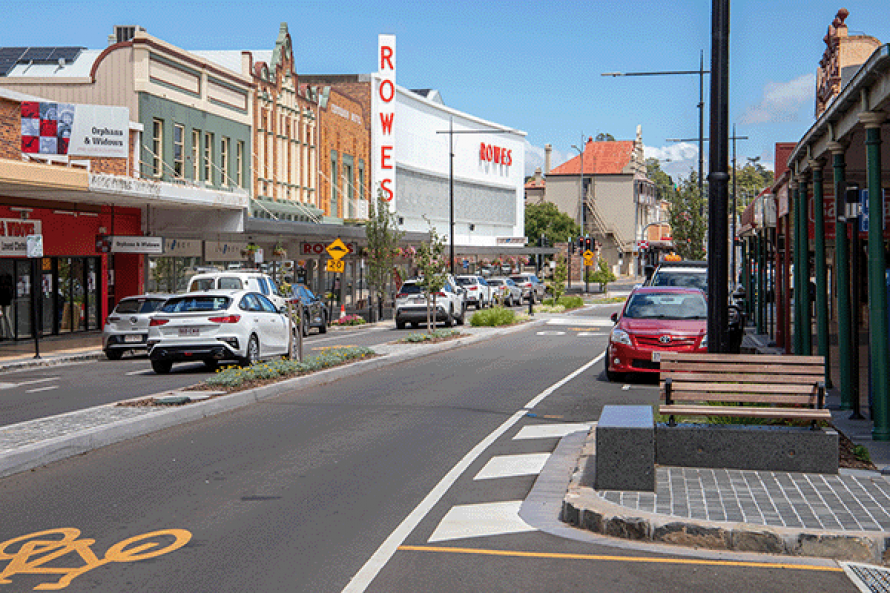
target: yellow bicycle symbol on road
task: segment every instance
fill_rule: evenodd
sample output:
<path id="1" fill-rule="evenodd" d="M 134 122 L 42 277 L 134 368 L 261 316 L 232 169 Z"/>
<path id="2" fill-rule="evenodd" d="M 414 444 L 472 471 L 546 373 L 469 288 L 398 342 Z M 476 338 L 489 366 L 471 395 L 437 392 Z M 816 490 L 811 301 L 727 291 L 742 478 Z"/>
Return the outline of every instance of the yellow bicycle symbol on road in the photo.
<path id="1" fill-rule="evenodd" d="M 0 575 L 0 585 L 13 583 L 9 578 L 17 574 L 31 574 L 62 575 L 58 582 L 37 585 L 34 590 L 56 590 L 66 588 L 75 577 L 111 562 L 133 562 L 159 556 L 181 548 L 190 541 L 192 535 L 189 531 L 178 529 L 160 530 L 128 538 L 110 547 L 102 559 L 98 558 L 90 547 L 96 542 L 92 539 L 78 539 L 81 530 L 73 528 L 61 528 L 36 532 L 0 543 L 0 560 L 10 561 Z M 62 567 L 45 565 L 70 553 L 76 553 L 85 564 L 79 567 Z"/>

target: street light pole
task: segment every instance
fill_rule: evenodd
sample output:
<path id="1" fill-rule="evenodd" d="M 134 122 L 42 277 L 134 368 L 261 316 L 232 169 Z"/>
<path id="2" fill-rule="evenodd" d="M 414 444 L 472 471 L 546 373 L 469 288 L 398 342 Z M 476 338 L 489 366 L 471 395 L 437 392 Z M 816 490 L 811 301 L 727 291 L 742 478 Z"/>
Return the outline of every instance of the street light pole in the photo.
<path id="1" fill-rule="evenodd" d="M 454 182 L 453 161 L 454 157 L 453 142 L 453 136 L 456 134 L 510 134 L 517 133 L 517 130 L 510 129 L 488 130 L 459 130 L 455 131 L 453 128 L 453 116 L 449 120 L 449 130 L 436 131 L 436 134 L 449 134 L 449 237 L 450 271 L 453 276 L 454 272 L 455 261 L 454 244 Z"/>
<path id="2" fill-rule="evenodd" d="M 572 148 L 579 151 L 580 157 L 579 180 L 579 202 L 581 210 L 581 232 L 582 236 L 585 236 L 586 230 L 586 208 L 583 189 L 584 163 L 584 153 L 583 148 L 579 148 L 578 146 L 572 145 Z M 582 278 L 586 278 L 586 271 L 583 258 L 580 258 L 580 267 Z M 585 147 L 583 132 L 581 138 L 581 146 Z M 571 270 L 569 274 L 570 277 Z"/>
<path id="3" fill-rule="evenodd" d="M 677 75 L 686 75 L 693 74 L 699 76 L 700 95 L 698 104 L 699 114 L 699 147 L 699 177 L 698 181 L 699 189 L 699 193 L 703 198 L 703 157 L 704 127 L 704 87 L 703 78 L 705 74 L 710 74 L 710 71 L 704 69 L 703 50 L 700 50 L 700 67 L 698 70 L 641 72 L 607 72 L 600 75 L 605 76 L 617 77 L 638 76 Z"/>

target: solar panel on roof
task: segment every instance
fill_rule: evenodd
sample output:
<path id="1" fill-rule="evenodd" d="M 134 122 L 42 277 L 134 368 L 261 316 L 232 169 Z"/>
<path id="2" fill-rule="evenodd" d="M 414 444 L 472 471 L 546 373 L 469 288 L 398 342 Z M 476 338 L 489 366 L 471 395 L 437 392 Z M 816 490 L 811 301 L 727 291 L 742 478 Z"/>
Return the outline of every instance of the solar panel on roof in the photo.
<path id="1" fill-rule="evenodd" d="M 22 47 L 2 47 L 0 50 L 0 76 L 6 76 L 16 64 L 21 56 L 28 48 Z"/>
<path id="2" fill-rule="evenodd" d="M 62 60 L 67 63 L 73 62 L 85 48 L 81 47 L 65 46 L 61 47 L 0 47 L 0 76 L 6 76 L 17 64 L 40 63 L 54 63 Z"/>

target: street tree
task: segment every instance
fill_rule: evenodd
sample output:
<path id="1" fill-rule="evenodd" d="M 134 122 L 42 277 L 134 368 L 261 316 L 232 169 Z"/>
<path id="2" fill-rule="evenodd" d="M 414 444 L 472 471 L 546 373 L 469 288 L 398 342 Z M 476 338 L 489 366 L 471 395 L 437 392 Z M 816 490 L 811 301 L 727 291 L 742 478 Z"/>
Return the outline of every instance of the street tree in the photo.
<path id="1" fill-rule="evenodd" d="M 689 177 L 680 181 L 677 186 L 669 201 L 669 219 L 675 251 L 684 259 L 693 260 L 701 260 L 705 258 L 705 241 L 707 230 L 707 224 L 704 199 L 699 191 L 697 177 L 693 170 Z"/>
<path id="2" fill-rule="evenodd" d="M 415 259 L 420 277 L 418 284 L 422 290 L 427 303 L 427 332 L 431 334 L 433 323 L 433 312 L 436 306 L 436 295 L 443 289 L 447 276 L 447 268 L 444 256 L 445 248 L 445 243 L 443 238 L 439 236 L 435 228 L 431 225 L 429 220 L 424 217 L 430 225 L 429 236 L 429 241 L 421 241 Z"/>
<path id="3" fill-rule="evenodd" d="M 614 136 L 608 133 L 599 132 L 595 138 L 596 143 L 597 142 L 610 141 L 615 141 L 615 140 Z"/>
<path id="4" fill-rule="evenodd" d="M 554 304 L 566 292 L 566 284 L 568 277 L 568 268 L 565 254 L 560 252 L 556 256 L 556 265 L 553 271 L 553 278 L 547 282 L 548 289 L 553 296 Z"/>
<path id="5" fill-rule="evenodd" d="M 543 202 L 539 204 L 528 204 L 525 209 L 525 235 L 531 240 L 537 240 L 543 235 L 552 246 L 556 242 L 562 242 L 571 237 L 577 237 L 580 233 L 580 227 L 569 215 L 561 212 L 555 204 L 548 202 Z"/>
<path id="6" fill-rule="evenodd" d="M 397 216 L 390 210 L 388 203 L 384 200 L 382 190 L 378 190 L 376 200 L 371 203 L 370 216 L 365 226 L 367 245 L 366 252 L 368 260 L 367 282 L 377 300 L 377 317 L 381 319 L 383 312 L 383 304 L 386 293 L 386 288 L 392 280 L 395 258 L 398 253 L 399 244 L 404 235 L 404 231 L 399 228 Z"/>
<path id="7" fill-rule="evenodd" d="M 660 160 L 651 156 L 645 160 L 647 171 L 647 176 L 656 186 L 659 199 L 665 200 L 669 199 L 674 192 L 674 181 L 672 177 L 662 170 Z"/>

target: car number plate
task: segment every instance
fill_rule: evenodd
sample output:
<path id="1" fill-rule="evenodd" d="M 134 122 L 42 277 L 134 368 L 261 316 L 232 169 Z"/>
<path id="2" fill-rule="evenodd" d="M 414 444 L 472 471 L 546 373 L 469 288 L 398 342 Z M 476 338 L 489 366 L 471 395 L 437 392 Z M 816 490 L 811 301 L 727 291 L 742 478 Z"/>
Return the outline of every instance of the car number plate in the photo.
<path id="1" fill-rule="evenodd" d="M 659 351 L 653 351 L 651 354 L 651 358 L 652 362 L 660 362 L 661 356 L 661 352 Z"/>
<path id="2" fill-rule="evenodd" d="M 179 328 L 178 332 L 180 336 L 190 336 L 199 335 L 201 329 L 197 327 L 185 327 L 183 328 Z"/>
<path id="3" fill-rule="evenodd" d="M 415 303 L 419 304 L 420 303 L 425 303 L 425 299 L 422 297 L 413 297 L 412 302 Z"/>
<path id="4" fill-rule="evenodd" d="M 136 343 L 145 341 L 143 335 L 139 334 L 134 334 L 130 335 L 124 335 L 124 342 L 128 343 L 132 343 L 136 342 Z"/>

